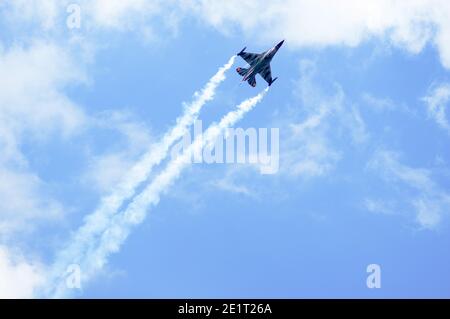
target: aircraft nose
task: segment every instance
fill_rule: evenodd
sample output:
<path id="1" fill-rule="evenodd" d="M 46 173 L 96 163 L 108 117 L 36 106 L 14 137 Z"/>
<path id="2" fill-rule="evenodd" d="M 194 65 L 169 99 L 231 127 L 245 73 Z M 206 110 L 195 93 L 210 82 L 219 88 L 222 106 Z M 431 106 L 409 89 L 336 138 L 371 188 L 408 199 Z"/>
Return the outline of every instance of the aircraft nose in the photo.
<path id="1" fill-rule="evenodd" d="M 283 44 L 285 40 L 282 40 L 281 42 L 276 45 L 276 49 L 278 50 Z"/>

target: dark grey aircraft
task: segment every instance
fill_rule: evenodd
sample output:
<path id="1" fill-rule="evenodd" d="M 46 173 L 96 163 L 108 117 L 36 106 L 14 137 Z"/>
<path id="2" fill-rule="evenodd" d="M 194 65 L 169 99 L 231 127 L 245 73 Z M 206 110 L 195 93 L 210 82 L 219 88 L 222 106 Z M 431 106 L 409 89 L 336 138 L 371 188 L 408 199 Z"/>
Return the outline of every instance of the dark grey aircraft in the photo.
<path id="1" fill-rule="evenodd" d="M 259 73 L 262 77 L 268 84 L 269 86 L 278 78 L 272 79 L 271 72 L 270 63 L 273 57 L 277 52 L 279 48 L 284 44 L 284 39 L 274 47 L 260 54 L 244 52 L 246 48 L 242 49 L 237 55 L 240 56 L 249 64 L 249 68 L 243 68 L 239 67 L 235 70 L 243 77 L 242 81 L 247 81 L 252 87 L 256 87 L 256 81 L 255 76 Z"/>

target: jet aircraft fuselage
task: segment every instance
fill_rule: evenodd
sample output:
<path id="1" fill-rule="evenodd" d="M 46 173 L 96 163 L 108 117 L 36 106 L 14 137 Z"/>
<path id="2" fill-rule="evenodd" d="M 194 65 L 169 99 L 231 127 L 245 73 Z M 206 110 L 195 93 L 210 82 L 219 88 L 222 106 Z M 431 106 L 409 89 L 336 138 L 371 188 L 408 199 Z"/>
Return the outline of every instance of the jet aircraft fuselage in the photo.
<path id="1" fill-rule="evenodd" d="M 249 84 L 254 87 L 256 86 L 256 81 L 255 76 L 259 73 L 268 84 L 269 86 L 278 78 L 272 79 L 271 73 L 270 64 L 272 59 L 284 42 L 284 40 L 272 48 L 260 54 L 251 53 L 245 52 L 246 47 L 237 54 L 237 55 L 242 57 L 249 65 L 249 68 L 243 68 L 239 67 L 235 70 L 243 77 L 242 81 L 248 81 Z"/>

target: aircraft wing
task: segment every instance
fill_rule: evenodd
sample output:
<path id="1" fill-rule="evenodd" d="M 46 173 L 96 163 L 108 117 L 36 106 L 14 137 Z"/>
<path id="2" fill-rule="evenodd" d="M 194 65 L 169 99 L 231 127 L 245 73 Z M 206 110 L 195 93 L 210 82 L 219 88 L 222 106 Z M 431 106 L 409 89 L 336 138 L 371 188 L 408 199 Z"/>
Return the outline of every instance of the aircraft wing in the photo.
<path id="1" fill-rule="evenodd" d="M 253 75 L 248 79 L 248 83 L 253 87 L 257 86 L 256 85 L 256 80 L 254 75 Z"/>
<path id="2" fill-rule="evenodd" d="M 261 54 L 251 53 L 243 52 L 239 54 L 249 65 L 253 65 L 252 64 L 260 55 Z"/>
<path id="3" fill-rule="evenodd" d="M 267 64 L 259 73 L 261 76 L 269 85 L 272 84 L 273 81 L 272 80 L 270 64 Z"/>

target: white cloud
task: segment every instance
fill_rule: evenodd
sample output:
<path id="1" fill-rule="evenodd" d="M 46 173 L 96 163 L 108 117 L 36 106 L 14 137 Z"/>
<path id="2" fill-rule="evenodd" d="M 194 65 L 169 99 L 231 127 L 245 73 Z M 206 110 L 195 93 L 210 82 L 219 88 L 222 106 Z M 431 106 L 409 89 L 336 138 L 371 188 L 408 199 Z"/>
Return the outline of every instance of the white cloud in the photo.
<path id="1" fill-rule="evenodd" d="M 441 204 L 437 201 L 433 201 L 428 199 L 420 198 L 413 201 L 413 205 L 417 212 L 416 221 L 421 225 L 426 228 L 432 228 L 439 224 L 441 220 L 442 210 Z"/>
<path id="2" fill-rule="evenodd" d="M 83 37 L 86 40 L 96 41 L 97 31 L 132 31 L 145 38 L 158 36 L 158 32 L 153 30 L 154 20 L 163 17 L 155 28 L 163 28 L 167 31 L 175 31 L 178 26 L 178 20 L 185 16 L 180 12 L 182 5 L 177 2 L 157 0 L 81 0 L 77 1 L 65 0 L 10 0 L 0 3 L 0 14 L 4 23 L 11 31 L 25 35 L 23 40 L 38 36 L 44 33 L 62 41 L 62 36 L 70 38 L 75 34 Z M 72 12 L 67 11 L 70 4 L 80 5 L 80 29 L 71 30 L 66 26 L 67 19 Z"/>
<path id="3" fill-rule="evenodd" d="M 429 90 L 428 95 L 422 99 L 425 103 L 427 107 L 428 115 L 435 120 L 438 125 L 449 133 L 450 133 L 450 124 L 447 118 L 446 112 L 446 108 L 450 107 L 450 83 L 442 83 L 438 85 L 433 85 Z"/>
<path id="4" fill-rule="evenodd" d="M 333 1 L 321 0 L 283 0 L 264 2 L 253 0 L 210 1 L 203 0 L 199 2 L 191 2 L 196 14 L 209 24 L 224 32 L 230 32 L 236 26 L 248 36 L 254 37 L 264 41 L 276 41 L 282 38 L 286 39 L 291 47 L 319 47 L 337 45 L 343 45 L 353 47 L 372 37 L 386 39 L 396 46 L 402 47 L 413 53 L 419 53 L 427 43 L 436 46 L 440 54 L 442 63 L 445 67 L 450 68 L 450 22 L 450 3 L 445 0 L 370 0 L 366 1 L 352 0 Z"/>
<path id="5" fill-rule="evenodd" d="M 368 198 L 364 200 L 364 205 L 367 210 L 374 213 L 379 213 L 389 215 L 395 214 L 396 210 L 394 207 L 395 205 L 394 203 L 390 201 L 379 200 L 370 199 Z"/>
<path id="6" fill-rule="evenodd" d="M 366 125 L 357 105 L 348 101 L 342 88 L 334 82 L 334 92 L 328 94 L 315 82 L 315 65 L 313 61 L 302 60 L 300 64 L 300 78 L 296 83 L 295 93 L 299 98 L 301 114 L 295 110 L 280 122 L 275 124 L 282 129 L 281 152 L 281 170 L 289 176 L 315 177 L 324 175 L 331 171 L 342 156 L 342 151 L 335 144 L 335 138 L 345 138 L 349 136 L 355 147 L 368 141 L 369 135 L 366 129 Z M 299 116 L 303 119 L 298 120 Z"/>
<path id="7" fill-rule="evenodd" d="M 399 180 L 409 185 L 413 188 L 419 190 L 429 191 L 435 188 L 436 186 L 434 182 L 431 178 L 431 173 L 429 170 L 422 168 L 414 168 L 404 165 L 400 161 L 400 154 L 390 151 L 382 150 L 378 150 L 368 164 L 369 169 L 381 170 L 384 174 L 383 176 L 389 181 L 395 181 Z"/>
<path id="8" fill-rule="evenodd" d="M 45 191 L 45 183 L 37 176 L 31 173 L 12 170 L 0 167 L 0 179 L 3 183 L 0 183 L 0 239 L 9 238 L 12 234 L 21 232 L 22 236 L 25 232 L 33 231 L 40 221 L 59 220 L 63 215 L 63 211 L 62 207 L 59 203 L 48 196 Z"/>
<path id="9" fill-rule="evenodd" d="M 239 176 L 240 176 L 250 169 L 251 167 L 250 165 L 246 165 L 245 168 L 241 166 L 239 168 L 235 166 L 226 169 L 225 175 L 218 179 L 217 179 L 209 184 L 213 186 L 222 191 L 225 191 L 233 193 L 247 196 L 255 199 L 259 197 L 258 192 L 254 190 L 243 184 L 239 184 L 237 180 Z"/>
<path id="10" fill-rule="evenodd" d="M 239 0 L 217 1 L 203 0 L 199 1 L 185 0 L 181 1 L 109 0 L 78 1 L 82 10 L 82 25 L 86 27 L 85 31 L 90 32 L 94 29 L 109 30 L 140 31 L 141 36 L 154 38 L 161 26 L 167 30 L 178 30 L 180 22 L 188 17 L 195 17 L 223 33 L 241 35 L 265 42 L 274 42 L 282 38 L 287 40 L 290 48 L 337 46 L 341 45 L 354 47 L 372 38 L 380 39 L 415 54 L 420 52 L 427 43 L 437 48 L 442 64 L 450 69 L 450 3 L 446 0 L 368 0 L 364 1 L 354 0 L 331 1 L 325 0 L 276 0 L 268 2 L 253 0 Z M 14 24 L 18 21 L 35 21 L 45 30 L 58 25 L 68 16 L 65 10 L 70 1 L 42 0 L 27 1 L 21 0 L 8 2 L 8 16 L 14 16 L 9 22 Z"/>
<path id="11" fill-rule="evenodd" d="M 20 139 L 24 133 L 32 133 L 36 136 L 44 136 L 55 130 L 61 131 L 66 135 L 72 133 L 84 123 L 84 114 L 74 103 L 70 101 L 62 91 L 66 86 L 85 80 L 84 76 L 79 67 L 72 59 L 69 53 L 64 49 L 54 44 L 42 42 L 37 42 L 28 47 L 16 46 L 0 52 L 0 68 L 2 72 L 0 79 L 0 117 L 1 125 L 11 130 L 5 134 Z"/>
<path id="12" fill-rule="evenodd" d="M 34 296 L 33 292 L 39 285 L 43 283 L 43 277 L 42 268 L 39 264 L 31 263 L 26 260 L 19 254 L 13 253 L 3 246 L 0 246 L 0 298 L 31 298 Z"/>
<path id="13" fill-rule="evenodd" d="M 11 250 L 20 240 L 33 233 L 43 222 L 60 221 L 65 212 L 62 205 L 54 199 L 46 182 L 36 173 L 32 171 L 22 149 L 25 142 L 29 142 L 35 148 L 57 135 L 61 138 L 67 138 L 77 133 L 84 127 L 86 120 L 84 112 L 65 95 L 64 91 L 67 86 L 84 81 L 85 77 L 80 67 L 74 60 L 70 52 L 55 44 L 44 41 L 35 41 L 28 45 L 15 44 L 7 49 L 0 48 L 0 68 L 2 72 L 0 79 L 0 168 L 0 238 L 1 242 L 7 242 L 9 251 L 0 246 L 0 297 L 32 297 L 33 288 L 38 284 L 41 278 L 36 267 L 23 259 L 12 255 Z"/>
<path id="14" fill-rule="evenodd" d="M 128 29 L 138 24 L 142 25 L 146 23 L 145 18 L 156 14 L 160 12 L 161 1 L 131 0 L 98 0 L 94 1 L 83 1 L 82 6 L 83 14 L 91 17 L 96 26 L 103 28 Z"/>
<path id="15" fill-rule="evenodd" d="M 421 226 L 428 229 L 436 228 L 440 223 L 444 214 L 447 214 L 450 209 L 450 194 L 443 188 L 438 185 L 432 178 L 433 172 L 428 169 L 411 167 L 401 163 L 399 154 L 391 151 L 383 150 L 377 150 L 368 165 L 368 168 L 380 174 L 391 185 L 391 189 L 400 193 L 399 198 L 396 203 L 403 203 L 411 210 L 415 212 L 415 220 Z M 377 211 L 383 213 L 392 212 L 392 200 L 387 208 L 384 201 L 370 199 L 366 201 L 366 208 L 372 212 Z"/>
<path id="16" fill-rule="evenodd" d="M 89 161 L 89 166 L 82 179 L 85 184 L 90 188 L 92 188 L 102 193 L 109 191 L 119 182 L 120 182 L 129 170 L 133 166 L 134 162 L 125 151 L 114 153 L 109 153 L 91 157 Z"/>
<path id="17" fill-rule="evenodd" d="M 92 121 L 92 125 L 100 129 L 113 132 L 111 134 L 117 135 L 114 146 L 103 153 L 99 154 L 88 154 L 88 166 L 81 179 L 84 184 L 93 189 L 102 193 L 108 192 L 119 183 L 135 164 L 138 159 L 154 142 L 148 129 L 144 124 L 139 122 L 130 115 L 125 112 L 119 111 L 104 112 Z"/>
<path id="18" fill-rule="evenodd" d="M 29 23 L 35 23 L 45 31 L 47 31 L 55 26 L 58 17 L 61 11 L 65 12 L 65 7 L 63 1 L 51 0 L 16 0 L 12 1 L 4 1 L 1 8 L 3 15 L 3 19 L 7 21 L 14 29 Z"/>
<path id="19" fill-rule="evenodd" d="M 339 152 L 332 147 L 327 137 L 328 127 L 325 117 L 328 116 L 328 110 L 323 106 L 318 109 L 317 113 L 311 115 L 305 120 L 297 124 L 290 124 L 290 138 L 282 143 L 281 160 L 281 169 L 289 175 L 296 176 L 311 177 L 324 175 L 332 169 L 341 156 Z"/>
<path id="20" fill-rule="evenodd" d="M 58 132 L 62 137 L 66 137 L 78 131 L 84 125 L 85 119 L 84 113 L 72 102 L 65 95 L 62 91 L 69 84 L 84 80 L 84 76 L 66 51 L 58 46 L 44 42 L 36 42 L 26 47 L 18 45 L 8 49 L 0 51 L 0 68 L 2 72 L 0 79 L 0 161 L 0 177 L 2 181 L 0 188 L 0 226 L 2 233 L 2 237 L 8 236 L 15 232 L 31 230 L 36 226 L 39 219 L 47 220 L 61 217 L 62 207 L 57 201 L 53 200 L 46 190 L 46 183 L 42 181 L 38 175 L 30 171 L 27 160 L 21 149 L 25 140 L 37 144 Z"/>
<path id="21" fill-rule="evenodd" d="M 353 104 L 350 110 L 346 111 L 347 110 L 342 110 L 341 116 L 343 117 L 342 122 L 346 123 L 346 127 L 350 132 L 352 140 L 355 144 L 362 144 L 366 142 L 370 137 L 368 132 L 366 128 L 366 124 L 357 106 Z"/>
<path id="22" fill-rule="evenodd" d="M 390 99 L 384 98 L 380 98 L 376 97 L 371 94 L 367 93 L 362 94 L 362 99 L 364 103 L 374 110 L 379 112 L 384 111 L 390 111 L 395 109 L 396 107 L 395 103 Z"/>
<path id="23" fill-rule="evenodd" d="M 378 39 L 417 54 L 428 44 L 437 48 L 443 66 L 450 69 L 450 3 L 444 0 L 368 0 L 363 2 L 356 0 L 329 1 L 325 0 L 276 0 L 268 3 L 255 0 L 239 0 L 217 1 L 203 0 L 199 1 L 185 0 L 181 1 L 109 0 L 77 1 L 81 8 L 82 26 L 81 33 L 88 34 L 94 30 L 137 31 L 144 38 L 157 38 L 161 28 L 176 34 L 183 19 L 194 17 L 226 34 L 241 35 L 255 39 L 266 44 L 285 38 L 291 49 L 308 47 L 345 46 L 354 47 L 372 38 Z M 33 21 L 45 31 L 52 29 L 58 35 L 65 27 L 64 22 L 67 17 L 66 8 L 70 1 L 45 0 L 41 1 L 34 0 L 28 1 L 21 0 L 7 2 L 4 18 L 11 25 Z"/>

